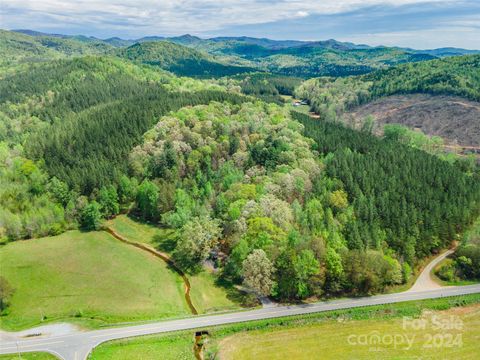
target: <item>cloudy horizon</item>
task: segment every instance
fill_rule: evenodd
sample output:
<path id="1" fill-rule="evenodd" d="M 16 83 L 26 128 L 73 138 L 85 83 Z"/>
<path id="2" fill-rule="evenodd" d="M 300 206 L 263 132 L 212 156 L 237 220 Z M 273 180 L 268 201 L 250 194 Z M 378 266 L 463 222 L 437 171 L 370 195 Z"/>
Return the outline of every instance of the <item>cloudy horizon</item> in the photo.
<path id="1" fill-rule="evenodd" d="M 28 29 L 50 33 L 93 36 L 103 38 L 116 36 L 126 39 L 133 39 L 145 36 L 173 36 L 189 33 L 200 37 L 237 36 L 265 37 L 273 39 L 318 40 L 334 39 L 376 46 L 380 45 L 419 48 L 459 47 L 480 50 L 480 0 L 328 0 L 307 2 L 295 0 L 226 0 L 221 2 L 212 0 L 162 0 L 158 1 L 148 0 L 140 2 L 131 0 L 120 3 L 115 0 L 80 0 L 73 3 L 65 0 L 23 1 L 13 0 L 2 0 L 0 7 L 0 22 L 3 29 Z"/>

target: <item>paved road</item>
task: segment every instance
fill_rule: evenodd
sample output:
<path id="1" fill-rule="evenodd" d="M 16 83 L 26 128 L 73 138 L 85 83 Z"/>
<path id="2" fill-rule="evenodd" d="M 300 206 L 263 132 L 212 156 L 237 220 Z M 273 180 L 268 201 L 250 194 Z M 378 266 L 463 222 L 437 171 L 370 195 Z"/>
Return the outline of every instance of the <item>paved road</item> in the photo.
<path id="1" fill-rule="evenodd" d="M 465 286 L 444 288 L 424 291 L 389 294 L 358 298 L 319 302 L 314 304 L 289 306 L 281 306 L 226 314 L 206 316 L 199 316 L 177 320 L 165 321 L 140 325 L 81 332 L 65 335 L 58 335 L 46 337 L 39 337 L 25 338 L 19 341 L 3 340 L 0 349 L 0 354 L 33 351 L 46 351 L 52 353 L 65 360 L 84 360 L 93 348 L 103 342 L 116 339 L 181 330 L 186 330 L 211 326 L 287 316 L 298 315 L 342 309 L 401 302 L 406 301 L 437 298 L 450 296 L 480 293 L 480 284 Z"/>
<path id="2" fill-rule="evenodd" d="M 448 256 L 454 253 L 455 249 L 451 249 L 446 251 L 437 257 L 428 264 L 423 270 L 412 287 L 406 291 L 411 292 L 416 292 L 426 290 L 430 290 L 442 288 L 440 287 L 442 286 L 433 280 L 431 274 L 434 268 L 442 261 Z"/>

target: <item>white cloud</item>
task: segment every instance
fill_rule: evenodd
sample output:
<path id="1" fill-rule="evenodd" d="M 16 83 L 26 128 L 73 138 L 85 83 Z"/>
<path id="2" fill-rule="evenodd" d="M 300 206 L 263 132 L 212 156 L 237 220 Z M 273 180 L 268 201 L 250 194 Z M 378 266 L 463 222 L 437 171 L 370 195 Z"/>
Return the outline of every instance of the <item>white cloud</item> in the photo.
<path id="1" fill-rule="evenodd" d="M 403 31 L 365 34 L 357 35 L 353 34 L 347 37 L 339 37 L 338 40 L 343 41 L 351 41 L 355 43 L 362 43 L 374 46 L 384 45 L 389 46 L 410 47 L 420 49 L 432 49 L 444 47 L 457 47 L 469 49 L 480 49 L 480 29 L 464 27 L 445 27 L 443 28 L 430 29 L 411 31 Z"/>
<path id="2" fill-rule="evenodd" d="M 312 14 L 334 14 L 372 5 L 400 5 L 430 2 L 451 2 L 451 0 L 320 0 L 316 1 L 294 0 L 152 0 L 139 1 L 129 0 L 120 2 L 115 0 L 1 0 L 2 27 L 13 28 L 30 28 L 34 26 L 41 28 L 65 28 L 70 24 L 98 29 L 127 30 L 133 35 L 147 32 L 151 34 L 176 34 L 189 32 L 197 35 L 235 25 L 256 24 L 308 16 Z"/>
<path id="3" fill-rule="evenodd" d="M 148 35 L 176 35 L 188 33 L 201 36 L 234 35 L 247 35 L 263 37 L 317 40 L 333 37 L 342 40 L 360 43 L 406 46 L 420 48 L 450 46 L 480 48 L 480 18 L 478 0 L 142 0 L 0 0 L 0 27 L 10 29 L 27 28 L 41 31 L 91 35 L 103 37 L 114 36 L 133 38 Z M 396 14 L 402 8 L 403 17 Z M 270 23 L 277 25 L 270 28 Z"/>
<path id="4" fill-rule="evenodd" d="M 305 11 L 298 11 L 296 14 L 297 17 L 305 17 L 309 16 L 309 12 Z"/>

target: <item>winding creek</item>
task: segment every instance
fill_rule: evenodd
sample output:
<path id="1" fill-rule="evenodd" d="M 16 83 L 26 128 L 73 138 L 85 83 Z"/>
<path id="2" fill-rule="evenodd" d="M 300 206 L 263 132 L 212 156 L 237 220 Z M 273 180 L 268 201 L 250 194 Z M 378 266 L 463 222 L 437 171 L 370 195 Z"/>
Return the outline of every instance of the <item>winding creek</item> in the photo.
<path id="1" fill-rule="evenodd" d="M 184 290 L 185 299 L 188 305 L 190 310 L 193 315 L 199 314 L 193 303 L 190 296 L 191 285 L 189 280 L 186 275 L 175 263 L 168 255 L 153 248 L 145 244 L 140 243 L 129 240 L 116 232 L 116 231 L 109 227 L 104 227 L 103 230 L 107 232 L 115 238 L 120 241 L 127 244 L 148 252 L 157 257 L 161 259 L 175 271 L 180 275 L 184 283 L 185 291 Z"/>

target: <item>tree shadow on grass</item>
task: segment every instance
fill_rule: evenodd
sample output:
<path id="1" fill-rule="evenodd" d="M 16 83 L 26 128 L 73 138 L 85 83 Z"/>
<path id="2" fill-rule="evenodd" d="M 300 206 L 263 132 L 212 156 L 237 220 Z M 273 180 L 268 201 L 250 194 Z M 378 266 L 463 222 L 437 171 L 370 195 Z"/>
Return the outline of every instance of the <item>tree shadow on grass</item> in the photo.
<path id="1" fill-rule="evenodd" d="M 261 305 L 259 299 L 253 294 L 240 290 L 234 286 L 235 284 L 231 281 L 223 276 L 218 276 L 215 280 L 215 285 L 222 288 L 226 293 L 226 297 L 231 301 L 239 305 L 239 306 L 247 308 L 254 307 Z"/>
<path id="2" fill-rule="evenodd" d="M 169 253 L 171 253 L 175 250 L 177 242 L 174 235 L 170 234 L 166 236 L 161 234 L 157 234 L 153 236 L 152 243 L 156 249 Z"/>

